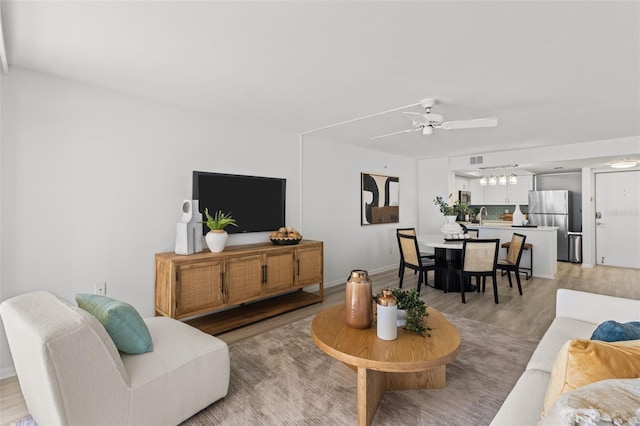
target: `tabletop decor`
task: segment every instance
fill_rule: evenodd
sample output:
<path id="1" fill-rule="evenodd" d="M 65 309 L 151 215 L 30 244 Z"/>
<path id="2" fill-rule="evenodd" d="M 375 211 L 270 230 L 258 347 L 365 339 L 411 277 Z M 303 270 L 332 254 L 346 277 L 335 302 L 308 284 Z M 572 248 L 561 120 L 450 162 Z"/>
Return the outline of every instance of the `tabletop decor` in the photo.
<path id="1" fill-rule="evenodd" d="M 352 270 L 346 285 L 345 306 L 346 322 L 350 327 L 362 329 L 370 327 L 372 320 L 372 283 L 366 270 Z"/>
<path id="2" fill-rule="evenodd" d="M 414 289 L 407 291 L 398 288 L 392 290 L 393 295 L 397 301 L 398 317 L 400 319 L 401 311 L 405 311 L 406 315 L 404 322 L 401 326 L 406 330 L 414 332 L 423 336 L 430 336 L 429 332 L 430 328 L 425 326 L 424 319 L 428 316 L 427 307 L 424 301 L 419 298 L 419 293 Z"/>
<path id="3" fill-rule="evenodd" d="M 437 196 L 433 201 L 435 205 L 439 207 L 440 212 L 445 216 L 446 222 L 441 226 L 440 230 L 446 239 L 450 239 L 463 238 L 463 228 L 456 222 L 457 216 L 457 212 L 463 203 L 459 203 L 459 200 L 456 201 L 458 208 L 456 204 L 450 205 L 440 196 Z M 448 197 L 451 198 L 452 194 Z"/>
<path id="4" fill-rule="evenodd" d="M 386 288 L 381 291 L 381 295 L 377 299 L 377 338 L 384 340 L 395 340 L 397 337 L 397 301 L 393 294 L 393 290 Z"/>
<path id="5" fill-rule="evenodd" d="M 395 177 L 366 173 L 361 173 L 361 225 L 395 223 L 399 223 L 399 178 Z"/>
<path id="6" fill-rule="evenodd" d="M 184 200 L 182 204 L 182 216 L 176 227 L 176 239 L 174 252 L 177 254 L 188 255 L 201 252 L 203 251 L 202 242 L 202 227 L 198 225 L 202 219 L 202 215 L 199 211 L 199 200 Z"/>
<path id="7" fill-rule="evenodd" d="M 273 231 L 270 235 L 270 240 L 273 244 L 278 245 L 296 245 L 302 240 L 302 236 L 299 231 L 292 227 L 280 227 L 277 231 Z"/>
<path id="8" fill-rule="evenodd" d="M 210 230 L 205 236 L 205 240 L 211 252 L 217 253 L 223 251 L 226 245 L 228 235 L 224 228 L 229 225 L 238 226 L 235 219 L 231 215 L 231 213 L 226 214 L 221 211 L 217 211 L 213 216 L 209 215 L 208 208 L 205 208 L 205 215 L 207 220 L 199 223 L 205 223 Z"/>

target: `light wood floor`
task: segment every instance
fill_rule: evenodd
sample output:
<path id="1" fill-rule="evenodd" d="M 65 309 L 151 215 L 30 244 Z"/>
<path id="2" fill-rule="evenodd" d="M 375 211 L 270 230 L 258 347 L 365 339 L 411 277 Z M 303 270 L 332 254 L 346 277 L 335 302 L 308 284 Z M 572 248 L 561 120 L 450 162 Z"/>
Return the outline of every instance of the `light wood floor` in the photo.
<path id="1" fill-rule="evenodd" d="M 498 278 L 499 305 L 494 304 L 490 279 L 485 293 L 467 293 L 467 303 L 462 305 L 459 293 L 445 293 L 430 287 L 422 287 L 421 294 L 427 305 L 446 313 L 496 325 L 517 332 L 537 337 L 541 337 L 553 319 L 555 311 L 555 293 L 558 288 L 567 288 L 636 299 L 640 299 L 640 270 L 599 266 L 592 268 L 583 268 L 579 265 L 558 261 L 558 273 L 555 280 L 533 278 L 522 281 L 524 295 L 520 297 L 516 287 L 510 289 L 506 276 Z M 217 336 L 229 344 L 235 343 L 251 337 L 310 316 L 329 306 L 344 302 L 344 285 L 340 285 L 325 290 L 325 303 L 310 306 L 228 332 Z M 6 425 L 15 420 L 24 417 L 28 414 L 16 377 L 0 380 L 0 425 Z M 397 269 L 387 271 L 372 275 L 374 293 L 385 287 L 398 287 Z M 410 270 L 406 270 L 404 288 L 414 288 L 417 280 Z M 433 279 L 430 271 L 428 281 Z"/>

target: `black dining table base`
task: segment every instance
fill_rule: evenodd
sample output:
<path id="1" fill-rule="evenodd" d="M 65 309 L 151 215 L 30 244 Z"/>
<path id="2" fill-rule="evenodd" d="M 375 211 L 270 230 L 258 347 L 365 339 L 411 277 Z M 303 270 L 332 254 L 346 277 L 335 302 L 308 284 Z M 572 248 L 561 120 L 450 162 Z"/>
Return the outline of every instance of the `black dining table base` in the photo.
<path id="1" fill-rule="evenodd" d="M 434 287 L 437 289 L 444 290 L 448 281 L 448 292 L 460 292 L 460 277 L 455 271 L 461 269 L 461 264 L 462 250 L 458 249 L 448 249 L 435 247 L 435 263 L 436 263 Z M 468 282 L 465 287 L 465 292 L 472 292 L 476 291 L 476 286 Z"/>

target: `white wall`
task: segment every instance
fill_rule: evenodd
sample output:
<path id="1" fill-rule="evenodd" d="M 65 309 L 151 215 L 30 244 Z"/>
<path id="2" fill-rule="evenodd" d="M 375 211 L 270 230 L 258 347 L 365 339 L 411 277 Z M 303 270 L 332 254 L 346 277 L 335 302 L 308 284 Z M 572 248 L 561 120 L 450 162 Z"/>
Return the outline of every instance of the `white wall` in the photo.
<path id="1" fill-rule="evenodd" d="M 417 160 L 400 157 L 317 138 L 310 134 L 303 137 L 302 163 L 303 167 L 302 186 L 303 234 L 305 238 L 324 240 L 325 283 L 329 285 L 345 282 L 352 269 L 365 269 L 371 273 L 389 267 L 397 267 L 399 256 L 395 231 L 399 227 L 417 227 L 417 205 L 419 197 L 417 183 Z M 400 223 L 361 226 L 360 210 L 361 172 L 399 177 Z"/>
<path id="2" fill-rule="evenodd" d="M 437 159 L 426 159 L 419 162 L 418 180 L 419 198 L 418 212 L 419 216 L 419 234 L 436 234 L 440 233 L 440 228 L 444 222 L 444 218 L 438 207 L 432 202 L 435 197 L 440 196 L 446 200 L 455 193 L 455 179 L 453 174 L 450 170 L 448 158 L 439 158 Z M 457 196 L 455 194 L 449 202 L 450 205 Z"/>
<path id="3" fill-rule="evenodd" d="M 45 289 L 73 302 L 75 293 L 93 293 L 95 284 L 107 281 L 107 295 L 128 301 L 145 316 L 154 315 L 154 253 L 174 250 L 176 222 L 181 218 L 181 200 L 191 198 L 192 170 L 198 170 L 280 177 L 287 178 L 287 221 L 292 226 L 299 227 L 299 146 L 297 133 L 249 127 L 246 122 L 230 123 L 189 111 L 12 67 L 11 73 L 1 76 L 1 199 L 2 203 L 0 292 L 2 300 L 26 292 Z M 1 371 L 3 377 L 13 371 L 3 327 L 0 345 Z M 248 236 L 231 235 L 229 244 L 243 243 L 256 238 L 266 241 L 268 233 Z"/>

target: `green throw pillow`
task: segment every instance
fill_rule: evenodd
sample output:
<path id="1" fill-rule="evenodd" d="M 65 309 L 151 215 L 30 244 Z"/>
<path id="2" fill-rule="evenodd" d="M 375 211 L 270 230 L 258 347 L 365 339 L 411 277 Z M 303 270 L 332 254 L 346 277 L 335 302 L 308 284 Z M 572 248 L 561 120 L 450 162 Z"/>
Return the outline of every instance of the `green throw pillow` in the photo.
<path id="1" fill-rule="evenodd" d="M 137 311 L 129 304 L 110 298 L 104 296 L 89 294 L 76 294 L 76 300 L 78 306 L 91 314 L 103 325 L 118 349 L 119 351 L 131 354 L 141 354 L 153 351 L 153 345 L 149 331 L 144 321 Z"/>

